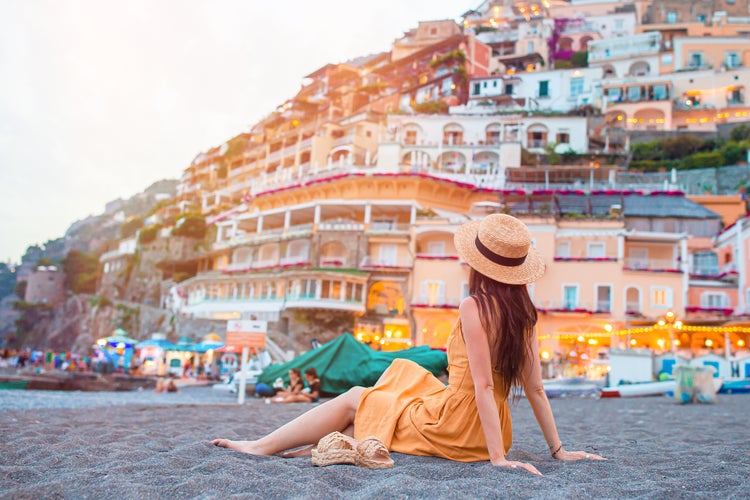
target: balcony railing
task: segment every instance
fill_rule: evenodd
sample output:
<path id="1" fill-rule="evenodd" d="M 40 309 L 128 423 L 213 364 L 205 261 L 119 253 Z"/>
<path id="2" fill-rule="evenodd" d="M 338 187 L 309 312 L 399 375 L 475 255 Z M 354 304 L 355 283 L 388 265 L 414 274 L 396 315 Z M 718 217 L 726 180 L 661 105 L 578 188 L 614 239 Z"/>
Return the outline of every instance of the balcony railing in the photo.
<path id="1" fill-rule="evenodd" d="M 319 261 L 319 266 L 327 268 L 347 268 L 347 261 L 346 257 L 342 256 L 336 257 L 321 257 Z"/>
<path id="2" fill-rule="evenodd" d="M 410 259 L 402 258 L 385 258 L 370 256 L 365 256 L 360 263 L 360 267 L 364 269 L 408 269 L 412 268 L 413 264 Z"/>
<path id="3" fill-rule="evenodd" d="M 409 223 L 400 223 L 379 221 L 371 222 L 368 228 L 368 233 L 409 233 L 411 226 Z"/>
<path id="4" fill-rule="evenodd" d="M 309 257 L 306 255 L 292 255 L 294 256 L 289 256 L 281 258 L 279 263 L 282 267 L 286 266 L 290 266 L 304 264 L 309 264 Z"/>
<path id="5" fill-rule="evenodd" d="M 321 222 L 318 226 L 319 231 L 364 231 L 364 224 L 354 222 L 350 221 L 340 220 L 342 221 L 331 221 Z"/>
<path id="6" fill-rule="evenodd" d="M 658 272 L 664 272 L 681 273 L 682 271 L 676 261 L 668 259 L 650 259 L 626 258 L 623 261 L 623 269 L 633 271 Z"/>

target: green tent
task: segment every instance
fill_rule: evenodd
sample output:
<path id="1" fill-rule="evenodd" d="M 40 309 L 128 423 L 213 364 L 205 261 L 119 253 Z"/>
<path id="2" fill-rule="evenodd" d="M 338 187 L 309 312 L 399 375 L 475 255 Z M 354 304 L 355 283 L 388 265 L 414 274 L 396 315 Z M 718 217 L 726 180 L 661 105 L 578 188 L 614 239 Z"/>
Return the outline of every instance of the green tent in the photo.
<path id="1" fill-rule="evenodd" d="M 435 375 L 445 372 L 448 364 L 446 353 L 440 350 L 434 350 L 427 346 L 419 346 L 404 350 L 387 352 L 375 351 L 358 341 L 350 334 L 344 334 L 339 337 L 299 356 L 285 363 L 270 365 L 259 375 L 258 382 L 270 385 L 279 377 L 288 382 L 288 371 L 292 368 L 298 368 L 303 372 L 310 367 L 317 369 L 321 382 L 321 392 L 329 394 L 340 394 L 354 386 L 372 386 L 395 358 L 405 358 L 414 361 Z"/>

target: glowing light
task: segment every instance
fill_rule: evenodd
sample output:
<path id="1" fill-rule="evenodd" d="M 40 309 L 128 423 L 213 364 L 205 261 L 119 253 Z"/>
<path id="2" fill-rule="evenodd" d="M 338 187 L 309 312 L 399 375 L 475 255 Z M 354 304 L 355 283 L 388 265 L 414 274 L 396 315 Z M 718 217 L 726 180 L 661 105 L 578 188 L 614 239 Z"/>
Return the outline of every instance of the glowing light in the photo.
<path id="1" fill-rule="evenodd" d="M 637 342 L 636 339 L 631 339 L 630 341 L 630 345 L 635 346 Z"/>
<path id="2" fill-rule="evenodd" d="M 611 324 L 606 324 L 604 327 L 604 329 L 606 332 L 611 333 L 613 329 L 613 328 Z"/>
<path id="3" fill-rule="evenodd" d="M 547 351 L 542 351 L 541 354 L 541 358 L 547 360 L 551 359 L 550 358 L 550 353 Z"/>
<path id="4" fill-rule="evenodd" d="M 745 342 L 741 339 L 737 341 L 737 345 L 740 347 L 744 347 L 745 346 Z"/>
<path id="5" fill-rule="evenodd" d="M 591 339 L 589 339 L 588 342 L 589 345 L 596 345 L 598 344 L 598 340 L 593 338 Z"/>
<path id="6" fill-rule="evenodd" d="M 713 341 L 710 339 L 706 339 L 705 342 L 705 346 L 710 347 L 714 346 L 713 345 Z"/>
<path id="7" fill-rule="evenodd" d="M 100 339 L 96 341 L 99 346 L 105 346 L 106 344 L 106 340 L 104 339 Z"/>
<path id="8" fill-rule="evenodd" d="M 577 339 L 578 342 L 584 342 L 585 340 L 586 339 L 582 336 L 578 336 Z"/>
<path id="9" fill-rule="evenodd" d="M 664 339 L 661 339 L 661 338 L 657 340 L 657 344 L 660 348 L 664 348 L 665 343 Z"/>

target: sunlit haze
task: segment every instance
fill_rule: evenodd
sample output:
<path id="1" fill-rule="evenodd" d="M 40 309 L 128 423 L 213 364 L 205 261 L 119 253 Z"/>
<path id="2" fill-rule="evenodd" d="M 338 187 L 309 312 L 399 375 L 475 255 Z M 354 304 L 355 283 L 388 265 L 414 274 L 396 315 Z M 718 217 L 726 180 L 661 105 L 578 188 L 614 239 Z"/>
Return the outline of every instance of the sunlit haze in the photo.
<path id="1" fill-rule="evenodd" d="M 76 1 L 0 0 L 0 261 L 19 262 L 27 246 L 61 237 L 72 221 L 103 212 L 106 201 L 133 196 L 161 178 L 178 178 L 196 154 L 241 133 L 299 90 L 303 77 L 324 65 L 390 50 L 392 41 L 424 20 L 457 19 L 480 1 L 436 0 L 382 0 L 375 2 L 353 2 L 348 0 L 236 1 Z"/>

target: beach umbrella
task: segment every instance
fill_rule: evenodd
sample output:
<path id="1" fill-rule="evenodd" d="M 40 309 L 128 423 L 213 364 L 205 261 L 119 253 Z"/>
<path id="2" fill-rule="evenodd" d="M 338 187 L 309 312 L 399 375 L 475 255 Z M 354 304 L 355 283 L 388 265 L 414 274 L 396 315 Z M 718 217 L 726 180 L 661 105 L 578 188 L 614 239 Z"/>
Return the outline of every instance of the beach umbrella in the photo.
<path id="1" fill-rule="evenodd" d="M 141 349 L 147 347 L 156 347 L 160 348 L 164 350 L 169 350 L 177 346 L 174 343 L 166 339 L 149 339 L 141 342 L 138 342 L 135 346 L 136 349 Z"/>
<path id="2" fill-rule="evenodd" d="M 103 346 L 108 345 L 112 347 L 123 347 L 127 348 L 132 347 L 140 341 L 123 335 L 112 335 L 96 341 L 98 345 Z"/>
<path id="3" fill-rule="evenodd" d="M 196 344 L 193 340 L 188 337 L 180 337 L 177 343 L 173 347 L 167 350 L 177 351 L 181 351 L 192 352 L 192 347 Z"/>
<path id="4" fill-rule="evenodd" d="M 222 341 L 217 342 L 212 340 L 205 340 L 204 340 L 196 344 L 190 346 L 189 350 L 193 352 L 204 353 L 210 350 L 216 350 L 224 346 L 224 342 Z"/>

